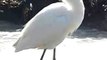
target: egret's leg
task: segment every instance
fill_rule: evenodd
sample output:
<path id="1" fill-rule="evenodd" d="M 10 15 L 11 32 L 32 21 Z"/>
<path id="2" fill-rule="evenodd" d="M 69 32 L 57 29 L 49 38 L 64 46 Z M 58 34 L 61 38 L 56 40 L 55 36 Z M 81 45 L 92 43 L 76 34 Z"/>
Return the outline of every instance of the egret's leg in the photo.
<path id="1" fill-rule="evenodd" d="M 40 59 L 41 60 L 43 60 L 44 54 L 45 56 L 46 49 L 44 49 L 43 53 Z"/>
<path id="2" fill-rule="evenodd" d="M 53 60 L 56 60 L 56 48 L 54 48 L 53 51 Z"/>

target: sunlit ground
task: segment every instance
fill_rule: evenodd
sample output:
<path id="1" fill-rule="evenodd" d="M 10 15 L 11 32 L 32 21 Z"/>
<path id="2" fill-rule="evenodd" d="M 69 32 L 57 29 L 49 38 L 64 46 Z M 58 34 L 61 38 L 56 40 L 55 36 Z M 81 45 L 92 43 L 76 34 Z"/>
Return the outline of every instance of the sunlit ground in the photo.
<path id="1" fill-rule="evenodd" d="M 77 38 L 77 36 L 74 38 L 66 38 L 63 43 L 60 44 L 57 48 L 56 55 L 56 59 L 59 60 L 107 60 L 107 38 L 103 38 L 105 37 L 99 39 L 99 38 L 86 37 L 84 38 Z M 0 57 L 1 55 L 0 59 L 3 60 L 23 60 L 21 59 L 26 60 L 40 60 L 41 55 L 43 51 L 43 50 L 36 49 L 32 49 L 26 50 L 16 53 L 14 52 L 15 48 L 12 46 L 17 40 L 20 34 L 20 32 L 0 32 Z M 44 58 L 44 60 L 52 60 L 52 58 L 53 50 L 48 50 L 47 49 L 46 54 Z"/>

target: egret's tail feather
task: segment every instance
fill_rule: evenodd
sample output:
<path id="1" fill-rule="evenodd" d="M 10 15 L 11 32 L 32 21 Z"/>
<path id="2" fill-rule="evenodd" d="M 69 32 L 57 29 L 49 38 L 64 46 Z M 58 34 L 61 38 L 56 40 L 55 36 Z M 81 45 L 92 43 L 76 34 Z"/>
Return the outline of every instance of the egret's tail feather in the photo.
<path id="1" fill-rule="evenodd" d="M 16 41 L 14 45 L 13 43 L 13 47 L 16 48 L 17 45 L 20 39 L 20 37 L 17 42 Z M 15 49 L 15 52 L 19 52 L 19 50 Z"/>
<path id="2" fill-rule="evenodd" d="M 20 37 L 17 42 L 14 42 L 16 43 L 12 45 L 15 47 L 16 47 L 20 39 Z"/>

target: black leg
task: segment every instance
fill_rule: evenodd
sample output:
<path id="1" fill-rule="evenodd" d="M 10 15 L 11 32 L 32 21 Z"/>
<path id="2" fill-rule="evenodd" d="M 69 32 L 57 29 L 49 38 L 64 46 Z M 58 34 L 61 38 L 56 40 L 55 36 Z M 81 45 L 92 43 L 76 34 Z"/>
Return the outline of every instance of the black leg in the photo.
<path id="1" fill-rule="evenodd" d="M 44 49 L 43 53 L 40 59 L 41 60 L 43 60 L 44 55 L 46 51 L 46 49 Z"/>
<path id="2" fill-rule="evenodd" d="M 53 55 L 53 60 L 56 60 L 56 48 L 54 48 Z"/>

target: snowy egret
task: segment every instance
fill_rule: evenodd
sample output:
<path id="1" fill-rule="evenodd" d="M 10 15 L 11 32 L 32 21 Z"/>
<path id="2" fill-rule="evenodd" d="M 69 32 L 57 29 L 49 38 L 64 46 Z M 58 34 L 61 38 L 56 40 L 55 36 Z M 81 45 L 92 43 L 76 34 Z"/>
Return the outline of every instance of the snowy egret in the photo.
<path id="1" fill-rule="evenodd" d="M 44 51 L 41 57 L 41 60 L 42 60 L 45 53 L 46 49 L 54 49 L 53 60 L 55 60 L 55 50 L 56 46 L 62 42 L 69 32 L 73 33 L 80 25 L 82 23 L 84 16 L 84 8 L 83 1 L 81 0 L 62 0 L 62 2 L 60 2 L 54 3 L 46 7 L 42 10 L 36 15 L 27 23 L 25 27 L 22 31 L 22 33 L 19 39 L 14 45 L 16 49 L 15 51 L 18 52 L 22 50 L 33 48 L 44 49 Z"/>

